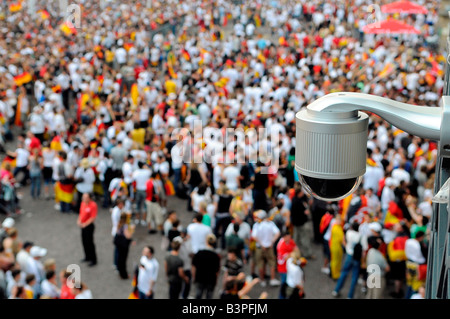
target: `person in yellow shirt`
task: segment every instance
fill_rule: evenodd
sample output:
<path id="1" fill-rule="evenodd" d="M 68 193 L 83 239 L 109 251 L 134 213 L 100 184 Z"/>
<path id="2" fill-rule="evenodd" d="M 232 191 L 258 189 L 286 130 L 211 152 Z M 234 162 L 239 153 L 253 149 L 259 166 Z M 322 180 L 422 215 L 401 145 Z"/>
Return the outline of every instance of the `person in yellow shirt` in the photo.
<path id="1" fill-rule="evenodd" d="M 146 131 L 144 128 L 140 127 L 139 123 L 135 123 L 134 125 L 134 129 L 131 132 L 131 137 L 134 142 L 138 145 L 143 147 L 145 142 Z"/>
<path id="2" fill-rule="evenodd" d="M 108 66 L 113 67 L 114 56 L 114 52 L 110 50 L 107 50 L 105 53 L 105 62 L 106 62 Z"/>
<path id="3" fill-rule="evenodd" d="M 176 85 L 175 81 L 173 81 L 167 74 L 165 77 L 165 86 L 166 94 L 168 95 L 172 93 L 176 94 Z"/>

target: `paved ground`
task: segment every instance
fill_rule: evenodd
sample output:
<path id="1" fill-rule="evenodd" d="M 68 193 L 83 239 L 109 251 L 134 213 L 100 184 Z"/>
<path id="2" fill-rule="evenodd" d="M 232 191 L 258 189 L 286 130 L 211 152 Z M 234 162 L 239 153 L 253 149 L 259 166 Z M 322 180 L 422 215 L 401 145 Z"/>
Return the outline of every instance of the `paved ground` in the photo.
<path id="1" fill-rule="evenodd" d="M 79 264 L 81 271 L 81 280 L 87 284 L 92 291 L 95 298 L 108 299 L 122 299 L 127 297 L 131 290 L 131 280 L 121 280 L 112 268 L 113 260 L 113 247 L 111 235 L 111 221 L 109 211 L 105 209 L 100 209 L 96 223 L 95 237 L 98 259 L 98 265 L 90 268 L 78 261 L 83 257 L 80 231 L 76 224 L 77 214 L 63 214 L 55 210 L 53 201 L 39 200 L 32 200 L 28 193 L 28 187 L 20 191 L 23 195 L 22 206 L 26 211 L 24 215 L 17 218 L 16 225 L 19 231 L 19 235 L 22 240 L 31 240 L 37 245 L 47 248 L 48 252 L 47 258 L 55 258 L 58 270 L 63 269 L 71 264 Z M 155 293 L 155 297 L 165 299 L 169 295 L 162 267 L 162 262 L 164 258 L 164 253 L 161 249 L 161 234 L 148 234 L 143 226 L 138 226 L 134 238 L 137 245 L 131 246 L 128 261 L 128 270 L 131 271 L 138 260 L 144 245 L 152 245 L 156 251 L 156 256 L 161 265 L 158 282 Z M 307 298 L 321 299 L 326 298 L 331 298 L 331 291 L 335 285 L 334 281 L 320 271 L 323 260 L 320 245 L 313 245 L 317 256 L 316 260 L 311 260 L 305 268 L 306 283 L 305 288 Z M 186 211 L 186 202 L 177 198 L 169 200 L 169 209 L 176 209 L 183 225 L 187 225 L 193 217 L 192 213 Z M 278 298 L 278 288 L 267 287 L 263 289 L 261 286 L 257 285 L 249 296 L 256 298 L 264 290 L 269 293 L 269 298 Z M 362 298 L 359 288 L 354 298 Z M 217 298 L 219 290 L 217 289 L 214 297 Z M 4 216 L 0 216 L 0 220 L 4 220 Z M 345 297 L 346 288 L 342 293 Z"/>

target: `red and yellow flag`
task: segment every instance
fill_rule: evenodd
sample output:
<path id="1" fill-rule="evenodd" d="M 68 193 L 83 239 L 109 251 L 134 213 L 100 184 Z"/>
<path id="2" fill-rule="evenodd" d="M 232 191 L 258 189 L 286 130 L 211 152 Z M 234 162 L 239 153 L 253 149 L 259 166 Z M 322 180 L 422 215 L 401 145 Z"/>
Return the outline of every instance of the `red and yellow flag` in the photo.
<path id="1" fill-rule="evenodd" d="M 123 47 L 124 47 L 124 49 L 128 52 L 134 45 L 133 43 L 127 42 L 129 43 L 125 43 Z"/>
<path id="2" fill-rule="evenodd" d="M 63 31 L 63 32 L 66 36 L 75 35 L 77 34 L 77 30 L 76 29 L 70 21 L 66 21 L 60 26 L 60 30 Z"/>
<path id="3" fill-rule="evenodd" d="M 261 25 L 261 17 L 260 19 L 259 15 L 255 15 L 254 18 L 255 25 L 256 27 L 260 27 Z"/>
<path id="4" fill-rule="evenodd" d="M 17 86 L 21 86 L 24 84 L 28 83 L 32 81 L 32 77 L 30 73 L 26 72 L 23 73 L 19 75 L 14 77 L 14 81 Z"/>
<path id="5" fill-rule="evenodd" d="M 57 85 L 52 87 L 52 91 L 56 93 L 60 93 L 61 91 L 62 90 L 60 85 L 59 84 Z"/>
<path id="6" fill-rule="evenodd" d="M 139 93 L 137 83 L 134 83 L 131 88 L 130 93 L 133 104 L 137 106 L 138 105 L 138 101 Z"/>
<path id="7" fill-rule="evenodd" d="M 171 51 L 170 51 L 167 56 L 167 62 L 169 66 L 173 67 L 176 63 L 176 58 L 173 52 Z"/>
<path id="8" fill-rule="evenodd" d="M 48 11 L 44 10 L 39 10 L 38 12 L 40 16 L 40 17 L 42 20 L 46 20 L 50 18 L 50 15 Z"/>
<path id="9" fill-rule="evenodd" d="M 88 93 L 84 93 L 78 98 L 77 105 L 78 103 L 77 112 L 77 120 L 80 121 L 81 119 L 81 113 L 90 99 L 90 95 Z"/>
<path id="10" fill-rule="evenodd" d="M 190 54 L 184 49 L 182 49 L 182 54 L 183 58 L 187 61 L 190 61 Z"/>
<path id="11" fill-rule="evenodd" d="M 19 2 L 14 2 L 16 3 L 11 3 L 9 6 L 9 11 L 12 13 L 20 11 L 22 8 L 22 4 Z"/>
<path id="12" fill-rule="evenodd" d="M 171 77 L 172 78 L 177 79 L 178 77 L 177 73 L 175 73 L 172 67 L 172 66 L 169 65 L 168 68 L 168 72 Z"/>
<path id="13" fill-rule="evenodd" d="M 55 201 L 59 202 L 72 203 L 72 202 L 74 198 L 75 188 L 73 184 L 61 184 L 60 182 L 56 182 L 55 187 Z"/>
<path id="14" fill-rule="evenodd" d="M 257 57 L 261 62 L 261 63 L 265 64 L 266 60 L 266 57 L 260 52 Z"/>

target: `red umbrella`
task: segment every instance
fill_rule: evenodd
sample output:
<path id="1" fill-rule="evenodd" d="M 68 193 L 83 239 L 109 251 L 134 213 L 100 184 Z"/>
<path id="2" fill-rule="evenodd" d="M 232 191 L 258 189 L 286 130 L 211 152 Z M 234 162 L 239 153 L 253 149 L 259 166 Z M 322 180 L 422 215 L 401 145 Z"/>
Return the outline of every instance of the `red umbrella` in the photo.
<path id="1" fill-rule="evenodd" d="M 400 21 L 393 19 L 389 19 L 383 21 L 377 22 L 367 25 L 363 27 L 363 32 L 371 34 L 420 34 L 420 31 L 415 28 Z"/>
<path id="2" fill-rule="evenodd" d="M 397 13 L 418 14 L 427 14 L 428 10 L 424 7 L 415 3 L 409 2 L 411 1 L 401 0 L 402 1 L 397 1 L 392 3 L 381 6 L 381 11 L 384 13 Z"/>

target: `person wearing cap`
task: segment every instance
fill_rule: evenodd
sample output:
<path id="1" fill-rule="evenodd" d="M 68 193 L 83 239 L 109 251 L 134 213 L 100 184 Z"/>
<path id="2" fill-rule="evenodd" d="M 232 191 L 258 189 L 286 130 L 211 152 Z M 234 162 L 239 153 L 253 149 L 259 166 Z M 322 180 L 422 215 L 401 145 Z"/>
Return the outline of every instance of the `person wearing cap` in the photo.
<path id="1" fill-rule="evenodd" d="M 12 228 L 13 228 L 15 224 L 15 220 L 12 218 L 11 217 L 7 217 L 2 223 L 2 226 L 0 230 L 0 244 L 3 243 L 3 240 L 8 237 L 8 231 Z"/>
<path id="2" fill-rule="evenodd" d="M 280 281 L 275 278 L 276 272 L 276 258 L 274 250 L 274 246 L 280 236 L 280 231 L 274 222 L 268 219 L 267 212 L 260 210 L 256 212 L 257 218 L 261 220 L 261 222 L 253 226 L 252 233 L 252 238 L 256 241 L 255 261 L 259 271 L 260 282 L 263 287 L 266 285 L 265 276 L 266 266 L 269 266 L 270 270 L 270 280 L 269 282 L 271 286 L 280 286 Z"/>
<path id="3" fill-rule="evenodd" d="M 41 294 L 41 283 L 45 278 L 45 274 L 44 267 L 42 262 L 42 258 L 47 255 L 47 249 L 37 246 L 33 246 L 30 250 L 30 254 L 31 258 L 29 258 L 26 266 L 23 270 L 28 274 L 33 274 L 36 279 L 36 283 L 34 287 L 33 286 L 35 298 L 39 298 Z"/>
<path id="4" fill-rule="evenodd" d="M 219 254 L 215 252 L 216 240 L 216 236 L 210 232 L 205 239 L 205 246 L 196 252 L 192 260 L 192 277 L 196 287 L 196 299 L 202 299 L 204 294 L 206 299 L 212 299 L 214 290 L 218 279 L 221 263 L 221 258 Z"/>
<path id="5" fill-rule="evenodd" d="M 94 184 L 96 179 L 95 174 L 91 166 L 90 162 L 88 158 L 83 158 L 80 163 L 80 167 L 75 170 L 74 177 L 76 183 L 75 187 L 78 193 L 76 206 L 75 211 L 79 213 L 82 200 L 83 194 L 92 193 L 94 189 Z"/>

